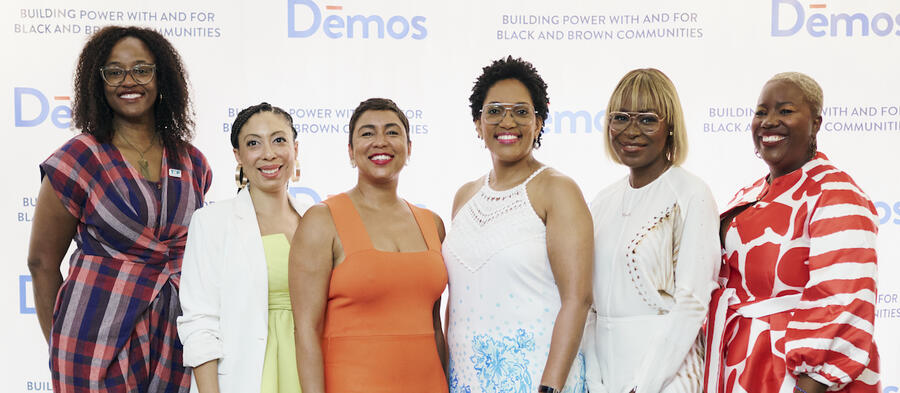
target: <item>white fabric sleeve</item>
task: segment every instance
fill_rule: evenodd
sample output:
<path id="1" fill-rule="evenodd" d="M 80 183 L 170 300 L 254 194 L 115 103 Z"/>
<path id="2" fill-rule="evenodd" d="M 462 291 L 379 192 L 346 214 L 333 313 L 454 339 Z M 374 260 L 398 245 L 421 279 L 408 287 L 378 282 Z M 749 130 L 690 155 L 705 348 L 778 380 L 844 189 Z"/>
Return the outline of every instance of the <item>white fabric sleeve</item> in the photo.
<path id="1" fill-rule="evenodd" d="M 183 314 L 177 318 L 177 326 L 178 334 L 183 344 L 183 362 L 185 366 L 195 367 L 211 360 L 223 357 L 223 347 L 219 322 L 220 312 L 220 285 L 222 277 L 221 259 L 214 250 L 221 250 L 218 244 L 224 238 L 209 231 L 217 232 L 227 228 L 207 228 L 207 211 L 200 209 L 193 214 L 189 228 L 183 261 L 179 294 Z"/>
<path id="2" fill-rule="evenodd" d="M 721 258 L 718 233 L 719 221 L 716 203 L 708 187 L 702 184 L 702 189 L 696 190 L 681 210 L 683 224 L 676 223 L 673 234 L 675 266 L 675 283 L 674 304 L 659 328 L 657 336 L 650 338 L 655 344 L 645 356 L 635 378 L 636 393 L 659 393 L 665 385 L 669 384 L 684 362 L 696 340 L 706 317 L 712 291 L 717 287 L 716 280 L 718 275 Z M 698 383 L 703 384 L 702 371 Z"/>

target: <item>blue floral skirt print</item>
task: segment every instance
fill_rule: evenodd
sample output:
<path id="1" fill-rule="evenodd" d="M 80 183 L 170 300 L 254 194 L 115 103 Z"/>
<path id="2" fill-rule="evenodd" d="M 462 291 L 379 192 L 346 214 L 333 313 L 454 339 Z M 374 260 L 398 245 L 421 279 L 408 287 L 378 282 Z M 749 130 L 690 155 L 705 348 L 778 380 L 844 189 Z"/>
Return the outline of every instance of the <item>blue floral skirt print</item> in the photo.
<path id="1" fill-rule="evenodd" d="M 540 380 L 549 350 L 539 355 L 535 349 L 534 334 L 519 328 L 512 336 L 492 337 L 483 333 L 472 338 L 472 355 L 465 359 L 461 359 L 451 356 L 450 363 L 450 393 L 458 393 L 488 392 L 493 393 L 534 393 L 540 384 Z M 574 361 L 563 393 L 583 393 L 587 392 L 584 380 L 585 366 L 583 353 L 579 352 Z"/>
<path id="2" fill-rule="evenodd" d="M 552 331 L 562 302 L 551 268 L 547 248 L 546 227 L 531 205 L 526 188 L 528 181 L 541 172 L 545 167 L 536 171 L 522 183 L 510 189 L 499 191 L 491 189 L 486 180 L 483 186 L 456 214 L 444 241 L 442 250 L 449 277 L 447 336 L 450 359 L 449 382 L 451 393 L 535 393 L 539 387 L 550 349 Z M 562 390 L 567 393 L 586 393 L 584 356 L 579 353 L 573 363 L 566 383 Z"/>

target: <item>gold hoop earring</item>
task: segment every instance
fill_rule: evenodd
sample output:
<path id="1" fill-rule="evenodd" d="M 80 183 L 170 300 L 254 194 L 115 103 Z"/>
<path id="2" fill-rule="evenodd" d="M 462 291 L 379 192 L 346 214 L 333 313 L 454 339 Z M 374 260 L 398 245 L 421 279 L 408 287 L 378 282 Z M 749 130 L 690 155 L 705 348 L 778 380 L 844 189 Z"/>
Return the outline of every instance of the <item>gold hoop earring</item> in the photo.
<path id="1" fill-rule="evenodd" d="M 235 176 L 235 181 L 237 186 L 239 190 L 244 188 L 249 184 L 249 180 L 245 177 L 243 172 L 242 165 L 238 164 L 236 169 Z"/>

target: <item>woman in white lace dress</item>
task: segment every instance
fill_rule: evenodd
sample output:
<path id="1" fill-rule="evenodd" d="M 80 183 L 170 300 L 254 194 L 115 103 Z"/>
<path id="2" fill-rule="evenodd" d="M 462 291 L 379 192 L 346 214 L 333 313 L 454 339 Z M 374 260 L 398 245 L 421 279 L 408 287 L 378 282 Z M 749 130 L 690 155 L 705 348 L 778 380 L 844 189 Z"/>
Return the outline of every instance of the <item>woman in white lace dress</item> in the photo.
<path id="1" fill-rule="evenodd" d="M 532 393 L 539 392 L 584 392 L 584 359 L 579 350 L 585 318 L 590 305 L 592 250 L 592 232 L 589 212 L 578 186 L 569 178 L 537 161 L 531 152 L 540 145 L 544 122 L 549 114 L 546 85 L 532 65 L 524 60 L 507 57 L 493 62 L 476 81 L 470 100 L 477 135 L 490 153 L 494 167 L 488 174 L 461 187 L 454 200 L 452 224 L 442 247 L 449 278 L 448 340 L 450 357 L 450 392 L 486 392 Z"/>
<path id="2" fill-rule="evenodd" d="M 654 69 L 637 69 L 625 75 L 614 90 L 607 109 L 607 150 L 613 160 L 628 167 L 630 174 L 600 192 L 591 204 L 595 235 L 594 304 L 588 318 L 583 347 L 587 362 L 590 393 L 619 393 L 700 392 L 703 379 L 703 344 L 701 328 L 715 284 L 719 264 L 718 217 L 714 199 L 705 183 L 679 166 L 686 157 L 687 143 L 683 114 L 674 85 L 662 72 Z"/>

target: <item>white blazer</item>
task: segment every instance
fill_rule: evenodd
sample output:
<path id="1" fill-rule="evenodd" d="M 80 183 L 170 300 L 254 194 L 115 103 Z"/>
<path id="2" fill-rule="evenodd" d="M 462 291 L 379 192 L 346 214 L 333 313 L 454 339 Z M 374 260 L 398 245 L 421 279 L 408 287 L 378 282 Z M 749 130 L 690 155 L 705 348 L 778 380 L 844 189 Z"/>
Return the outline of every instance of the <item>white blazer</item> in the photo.
<path id="1" fill-rule="evenodd" d="M 259 392 L 268 332 L 268 273 L 260 231 L 249 191 L 245 189 L 232 199 L 211 204 L 194 212 L 190 223 L 183 261 L 180 286 L 181 315 L 177 320 L 178 334 L 184 346 L 183 361 L 185 366 L 194 367 L 217 358 L 220 393 L 236 393 Z M 301 215 L 309 208 L 290 197 L 291 206 Z M 196 384 L 192 377 L 191 392 L 197 392 Z"/>

